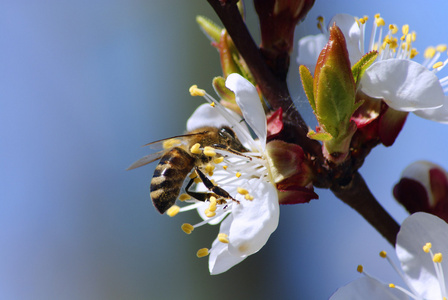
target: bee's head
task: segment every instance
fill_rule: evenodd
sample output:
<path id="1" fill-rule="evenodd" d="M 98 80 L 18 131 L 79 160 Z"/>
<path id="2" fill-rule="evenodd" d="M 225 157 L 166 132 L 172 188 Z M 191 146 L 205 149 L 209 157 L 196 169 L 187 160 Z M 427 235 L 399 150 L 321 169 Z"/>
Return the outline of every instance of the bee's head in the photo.
<path id="1" fill-rule="evenodd" d="M 235 132 L 229 127 L 227 126 L 222 126 L 218 131 L 220 138 L 224 144 L 233 149 L 242 152 L 247 151 L 241 143 L 236 136 Z"/>

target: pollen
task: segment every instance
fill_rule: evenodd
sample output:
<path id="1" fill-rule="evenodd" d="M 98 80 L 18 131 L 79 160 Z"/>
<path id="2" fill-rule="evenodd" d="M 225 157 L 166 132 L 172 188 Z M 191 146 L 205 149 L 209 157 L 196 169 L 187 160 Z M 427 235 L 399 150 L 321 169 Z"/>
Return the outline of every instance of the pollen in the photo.
<path id="1" fill-rule="evenodd" d="M 190 200 L 191 198 L 188 194 L 184 193 L 180 195 L 179 198 L 180 201 Z"/>
<path id="2" fill-rule="evenodd" d="M 379 17 L 375 19 L 375 22 L 378 27 L 380 27 L 385 26 L 385 22 L 383 18 Z"/>
<path id="3" fill-rule="evenodd" d="M 406 24 L 402 26 L 402 31 L 403 35 L 407 35 L 409 32 L 409 26 L 410 25 Z"/>
<path id="4" fill-rule="evenodd" d="M 428 47 L 425 51 L 424 53 L 424 57 L 427 59 L 434 57 L 434 56 L 436 53 L 436 48 L 432 47 Z"/>
<path id="5" fill-rule="evenodd" d="M 395 284 L 391 283 L 389 285 L 390 288 L 395 288 Z"/>
<path id="6" fill-rule="evenodd" d="M 442 261 L 442 253 L 436 253 L 435 255 L 434 253 L 433 262 L 437 263 L 441 263 Z"/>
<path id="7" fill-rule="evenodd" d="M 163 142 L 163 149 L 168 149 L 181 144 L 181 141 L 178 139 L 170 139 Z"/>
<path id="8" fill-rule="evenodd" d="M 202 182 L 200 178 L 199 177 L 195 177 L 197 178 L 194 178 L 194 182 L 197 184 L 201 183 Z"/>
<path id="9" fill-rule="evenodd" d="M 237 187 L 237 192 L 242 195 L 245 195 L 249 193 L 248 190 L 245 189 L 240 187 Z"/>
<path id="10" fill-rule="evenodd" d="M 207 217 L 210 218 L 215 216 L 216 214 L 216 212 L 212 211 L 210 211 L 207 207 L 204 212 Z"/>
<path id="11" fill-rule="evenodd" d="M 207 146 L 205 147 L 204 148 L 204 154 L 207 156 L 212 157 L 216 155 L 216 153 L 212 147 L 208 146 Z"/>
<path id="12" fill-rule="evenodd" d="M 387 252 L 386 251 L 382 251 L 379 253 L 380 257 L 385 258 L 387 257 Z"/>
<path id="13" fill-rule="evenodd" d="M 219 233 L 218 236 L 218 240 L 223 243 L 229 243 L 228 235 L 224 233 Z"/>
<path id="14" fill-rule="evenodd" d="M 192 172 L 189 176 L 190 179 L 196 178 L 197 176 L 196 172 Z"/>
<path id="15" fill-rule="evenodd" d="M 215 164 L 219 164 L 223 162 L 224 158 L 225 157 L 220 156 L 222 157 L 215 158 L 213 161 Z"/>
<path id="16" fill-rule="evenodd" d="M 209 255 L 209 250 L 206 248 L 202 248 L 198 250 L 196 254 L 197 257 L 200 258 L 204 257 Z"/>
<path id="17" fill-rule="evenodd" d="M 430 249 L 431 249 L 432 245 L 431 243 L 427 243 L 423 246 L 423 250 L 425 253 L 429 253 Z"/>
<path id="18" fill-rule="evenodd" d="M 431 67 L 434 69 L 435 69 L 439 68 L 443 66 L 443 62 L 440 62 L 440 61 L 436 63 Z"/>
<path id="19" fill-rule="evenodd" d="M 252 195 L 248 194 L 246 194 L 245 197 L 246 200 L 252 201 L 254 198 Z"/>
<path id="20" fill-rule="evenodd" d="M 239 172 L 237 172 L 236 175 L 237 178 L 241 177 L 242 174 Z"/>
<path id="21" fill-rule="evenodd" d="M 190 148 L 190 152 L 193 154 L 201 154 L 200 145 L 201 144 L 197 143 L 195 144 Z"/>
<path id="22" fill-rule="evenodd" d="M 211 102 L 210 105 L 211 107 L 215 107 L 216 103 L 215 105 L 215 102 Z"/>
<path id="23" fill-rule="evenodd" d="M 189 90 L 189 91 L 192 97 L 193 96 L 204 96 L 206 94 L 205 90 L 201 89 L 198 88 L 197 85 L 192 85 Z"/>
<path id="24" fill-rule="evenodd" d="M 215 167 L 215 166 L 209 163 L 205 166 L 205 171 L 208 173 L 212 173 L 214 171 Z"/>
<path id="25" fill-rule="evenodd" d="M 441 45 L 436 46 L 436 50 L 439 52 L 441 52 L 441 53 L 446 51 L 447 49 L 447 45 L 443 44 L 439 44 Z"/>
<path id="26" fill-rule="evenodd" d="M 191 234 L 191 233 L 194 229 L 194 228 L 191 224 L 187 223 L 184 223 L 181 227 L 182 230 L 187 234 Z"/>
<path id="27" fill-rule="evenodd" d="M 398 27 L 395 25 L 394 24 L 390 24 L 389 27 L 389 31 L 390 29 L 392 34 L 396 34 L 398 31 Z"/>
<path id="28" fill-rule="evenodd" d="M 357 268 L 357 272 L 362 273 L 363 271 L 363 266 L 362 265 L 358 265 Z"/>
<path id="29" fill-rule="evenodd" d="M 173 217 L 179 213 L 180 209 L 180 207 L 176 205 L 174 205 L 170 207 L 167 211 L 167 215 L 171 217 Z"/>
<path id="30" fill-rule="evenodd" d="M 227 170 L 228 166 L 224 165 L 223 168 L 225 170 Z"/>

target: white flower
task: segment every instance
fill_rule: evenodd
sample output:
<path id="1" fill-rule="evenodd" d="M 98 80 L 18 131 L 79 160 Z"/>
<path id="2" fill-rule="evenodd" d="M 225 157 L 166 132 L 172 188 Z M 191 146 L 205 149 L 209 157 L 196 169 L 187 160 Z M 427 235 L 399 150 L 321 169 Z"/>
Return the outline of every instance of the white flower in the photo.
<path id="1" fill-rule="evenodd" d="M 337 14 L 329 23 L 330 27 L 335 23 L 341 30 L 346 38 L 347 48 L 352 66 L 366 53 L 376 50 L 380 53 L 377 59 L 365 72 L 360 82 L 360 89 L 370 97 L 382 99 L 392 108 L 399 111 L 412 112 L 421 117 L 441 123 L 448 123 L 448 98 L 444 93 L 448 91 L 448 78 L 438 79 L 435 73 L 443 69 L 448 60 L 436 63 L 442 53 L 446 53 L 446 48 L 442 45 L 425 51 L 425 61 L 421 64 L 411 60 L 418 52 L 411 46 L 415 38 L 415 32 L 409 32 L 409 26 L 405 25 L 402 29 L 402 35 L 399 39 L 394 36 L 398 31 L 397 25 L 389 25 L 387 33 L 383 38 L 384 20 L 376 14 L 368 46 L 364 42 L 367 17 L 359 19 L 347 14 Z M 325 32 L 315 36 L 304 37 L 299 42 L 299 50 L 298 63 L 306 65 L 309 69 L 313 70 L 319 54 L 328 39 L 328 35 L 321 21 L 320 26 Z"/>
<path id="2" fill-rule="evenodd" d="M 410 299 L 408 298 L 417 299 L 438 300 L 447 299 L 448 273 L 448 261 L 441 258 L 443 254 L 448 254 L 448 223 L 435 216 L 427 213 L 419 212 L 408 217 L 403 223 L 397 237 L 396 253 L 401 263 L 402 274 L 398 268 L 393 265 L 396 270 L 402 277 L 409 290 L 392 284 L 387 285 L 366 274 L 363 278 L 356 280 L 337 290 L 330 300 L 349 299 Z"/>
<path id="3" fill-rule="evenodd" d="M 213 172 L 206 175 L 235 199 L 215 202 L 216 198 L 206 202 L 190 200 L 193 204 L 182 207 L 180 211 L 197 209 L 204 221 L 196 225 L 184 224 L 183 228 L 188 234 L 196 227 L 206 224 L 216 224 L 221 223 L 219 234 L 213 243 L 211 249 L 201 249 L 198 253 L 199 258 L 209 254 L 209 269 L 211 274 L 218 274 L 226 271 L 243 260 L 248 256 L 260 250 L 267 241 L 270 235 L 277 227 L 279 219 L 279 207 L 277 191 L 271 179 L 268 162 L 265 151 L 266 143 L 266 117 L 256 89 L 250 82 L 237 74 L 230 74 L 226 81 L 226 86 L 235 93 L 237 103 L 243 114 L 244 120 L 235 113 L 225 108 L 202 90 L 194 89 L 213 105 L 203 104 L 196 110 L 187 122 L 187 129 L 191 130 L 204 126 L 213 126 L 220 127 L 226 125 L 233 129 L 241 142 L 249 151 L 242 154 L 234 153 L 225 149 L 213 149 L 219 154 L 223 156 L 224 160 L 220 162 L 215 162 Z M 248 124 L 257 136 L 258 140 L 253 139 L 244 121 Z M 197 189 L 206 191 L 199 183 Z"/>

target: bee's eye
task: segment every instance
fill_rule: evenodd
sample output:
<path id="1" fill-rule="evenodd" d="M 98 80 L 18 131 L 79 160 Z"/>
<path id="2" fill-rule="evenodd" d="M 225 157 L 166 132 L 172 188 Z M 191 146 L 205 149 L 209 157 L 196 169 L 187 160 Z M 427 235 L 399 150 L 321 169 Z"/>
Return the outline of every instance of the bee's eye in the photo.
<path id="1" fill-rule="evenodd" d="M 224 138 L 230 140 L 235 139 L 235 134 L 233 130 L 226 126 L 219 129 L 219 135 Z"/>

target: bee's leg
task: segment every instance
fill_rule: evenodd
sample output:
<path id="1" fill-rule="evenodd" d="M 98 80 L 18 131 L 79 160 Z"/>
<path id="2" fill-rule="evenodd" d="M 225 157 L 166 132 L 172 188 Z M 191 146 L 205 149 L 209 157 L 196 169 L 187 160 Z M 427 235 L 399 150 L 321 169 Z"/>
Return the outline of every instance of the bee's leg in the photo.
<path id="1" fill-rule="evenodd" d="M 218 149 L 227 150 L 225 151 L 230 152 L 236 155 L 242 156 L 250 160 L 252 160 L 252 158 L 246 155 L 245 155 L 241 152 L 235 150 L 225 145 L 219 144 L 214 144 L 213 147 Z"/>
<path id="2" fill-rule="evenodd" d="M 186 187 L 185 188 L 185 192 L 190 196 L 200 201 L 205 201 L 209 199 L 209 193 L 199 192 L 193 192 L 188 189 L 192 186 L 193 182 L 194 184 L 194 179 L 190 179 L 190 180 Z"/>
<path id="3" fill-rule="evenodd" d="M 214 185 L 210 179 L 208 179 L 206 175 L 205 175 L 196 165 L 195 170 L 197 174 L 208 190 L 209 190 L 218 196 L 223 198 L 230 199 L 239 203 L 239 201 L 233 198 L 228 192 L 223 189 L 219 187 Z"/>

